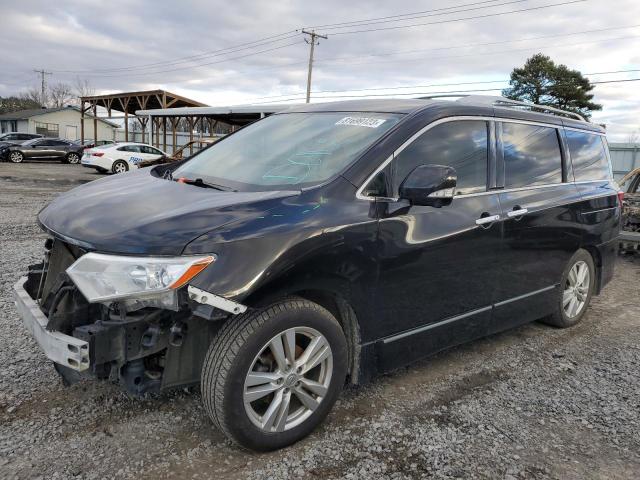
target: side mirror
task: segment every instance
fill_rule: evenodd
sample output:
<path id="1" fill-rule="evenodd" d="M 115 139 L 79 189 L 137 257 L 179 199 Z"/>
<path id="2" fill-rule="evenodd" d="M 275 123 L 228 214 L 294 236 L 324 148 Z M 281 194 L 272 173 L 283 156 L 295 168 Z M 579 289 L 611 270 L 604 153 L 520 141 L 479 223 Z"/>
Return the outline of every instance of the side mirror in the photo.
<path id="1" fill-rule="evenodd" d="M 455 189 L 457 181 L 457 175 L 455 169 L 447 166 L 435 165 L 420 165 L 410 172 L 400 185 L 399 192 L 400 198 L 407 200 L 413 205 L 441 207 L 441 206 L 450 204 L 455 194 Z"/>

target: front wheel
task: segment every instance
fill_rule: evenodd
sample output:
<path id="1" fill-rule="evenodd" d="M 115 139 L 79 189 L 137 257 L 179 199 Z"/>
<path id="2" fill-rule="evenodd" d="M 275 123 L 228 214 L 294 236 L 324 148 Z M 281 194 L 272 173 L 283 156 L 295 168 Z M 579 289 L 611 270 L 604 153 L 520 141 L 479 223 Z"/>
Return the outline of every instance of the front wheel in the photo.
<path id="1" fill-rule="evenodd" d="M 546 318 L 544 322 L 557 327 L 566 328 L 575 325 L 581 321 L 591 300 L 595 287 L 595 268 L 592 256 L 585 249 L 579 249 L 569 261 L 562 275 L 557 299 L 556 310 L 550 317 Z"/>
<path id="2" fill-rule="evenodd" d="M 17 151 L 15 151 L 10 153 L 9 158 L 11 162 L 16 163 L 20 163 L 24 160 L 24 156 L 21 152 Z"/>
<path id="3" fill-rule="evenodd" d="M 326 416 L 336 400 L 344 384 L 347 366 L 347 345 L 342 329 L 334 317 L 323 307 L 304 299 L 288 298 L 261 310 L 248 313 L 230 320 L 223 326 L 212 343 L 206 356 L 202 370 L 201 389 L 205 409 L 215 424 L 231 439 L 245 448 L 262 451 L 274 450 L 291 444 L 310 434 Z"/>

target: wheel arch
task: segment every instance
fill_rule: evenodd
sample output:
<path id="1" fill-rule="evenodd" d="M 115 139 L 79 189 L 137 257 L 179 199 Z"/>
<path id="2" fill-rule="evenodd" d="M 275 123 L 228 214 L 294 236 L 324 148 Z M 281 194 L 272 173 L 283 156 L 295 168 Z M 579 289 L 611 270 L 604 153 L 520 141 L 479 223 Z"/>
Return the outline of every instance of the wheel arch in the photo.
<path id="1" fill-rule="evenodd" d="M 358 384 L 360 376 L 361 350 L 361 331 L 359 318 L 352 304 L 352 299 L 343 293 L 349 291 L 339 288 L 347 282 L 339 277 L 331 278 L 323 278 L 319 277 L 309 278 L 296 277 L 284 279 L 278 282 L 266 285 L 246 298 L 243 303 L 255 307 L 264 307 L 280 299 L 290 296 L 297 296 L 318 304 L 330 312 L 339 323 L 347 340 L 349 365 L 347 370 L 348 380 L 351 384 Z"/>

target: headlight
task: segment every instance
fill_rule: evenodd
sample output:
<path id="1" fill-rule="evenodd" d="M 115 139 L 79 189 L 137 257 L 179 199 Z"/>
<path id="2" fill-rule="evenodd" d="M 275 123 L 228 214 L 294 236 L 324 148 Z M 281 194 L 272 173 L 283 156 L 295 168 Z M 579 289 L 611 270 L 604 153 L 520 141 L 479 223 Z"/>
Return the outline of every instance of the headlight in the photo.
<path id="1" fill-rule="evenodd" d="M 65 271 L 89 302 L 109 303 L 113 301 L 131 299 L 139 300 L 162 297 L 168 300 L 176 298 L 175 290 L 183 286 L 216 259 L 215 255 L 201 256 L 161 257 L 130 257 L 93 253 L 89 253 L 82 256 Z"/>

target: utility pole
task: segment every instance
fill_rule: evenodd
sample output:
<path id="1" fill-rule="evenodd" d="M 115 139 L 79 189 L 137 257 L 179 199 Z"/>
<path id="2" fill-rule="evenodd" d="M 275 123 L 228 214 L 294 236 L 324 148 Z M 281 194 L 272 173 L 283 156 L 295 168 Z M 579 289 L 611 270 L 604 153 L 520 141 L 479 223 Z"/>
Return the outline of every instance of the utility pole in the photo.
<path id="1" fill-rule="evenodd" d="M 307 86 L 306 97 L 306 103 L 310 103 L 311 83 L 312 73 L 314 54 L 314 48 L 316 44 L 320 44 L 317 38 L 327 39 L 329 37 L 317 33 L 313 30 L 309 31 L 303 29 L 302 33 L 310 36 L 310 40 L 305 38 L 305 42 L 307 42 L 310 46 L 310 52 L 308 70 Z"/>
<path id="2" fill-rule="evenodd" d="M 41 101 L 43 108 L 45 105 L 45 99 L 46 101 L 45 92 L 45 75 L 52 75 L 52 72 L 47 72 L 43 69 L 39 70 L 35 70 L 33 71 L 41 75 Z"/>

